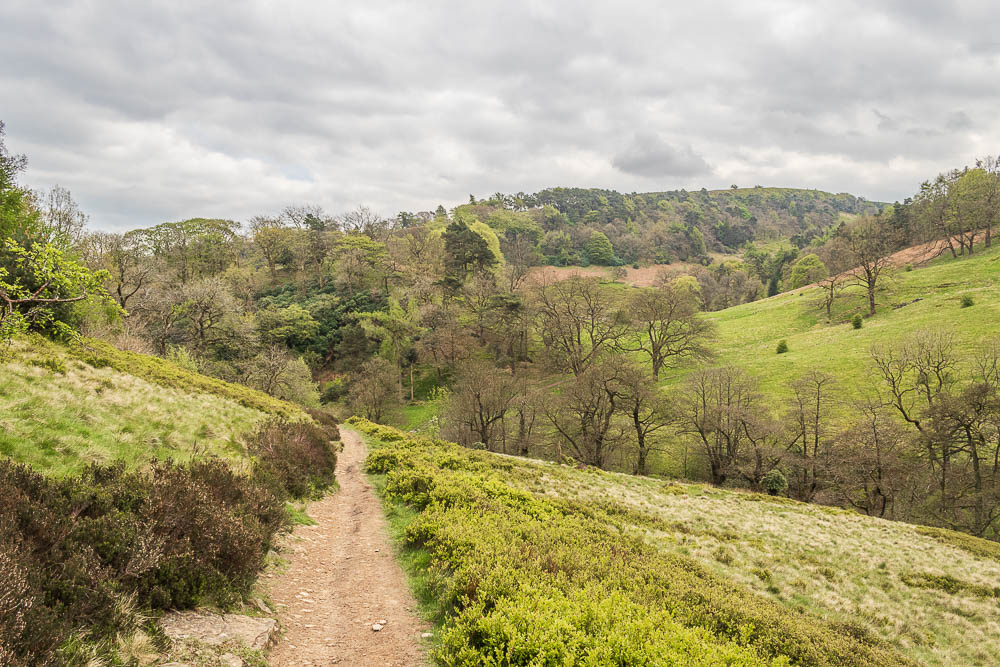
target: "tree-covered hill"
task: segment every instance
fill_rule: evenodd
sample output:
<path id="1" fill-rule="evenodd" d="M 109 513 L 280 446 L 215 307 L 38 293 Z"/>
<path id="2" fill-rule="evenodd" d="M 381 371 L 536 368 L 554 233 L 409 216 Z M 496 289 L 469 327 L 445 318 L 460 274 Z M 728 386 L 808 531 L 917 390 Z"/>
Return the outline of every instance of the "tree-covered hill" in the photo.
<path id="1" fill-rule="evenodd" d="M 588 263 L 606 264 L 658 263 L 707 260 L 707 252 L 733 252 L 749 241 L 766 241 L 786 238 L 799 249 L 824 236 L 847 217 L 878 213 L 887 205 L 845 193 L 834 194 L 817 190 L 761 187 L 716 190 L 622 193 L 612 190 L 557 187 L 530 194 L 505 195 L 501 193 L 455 208 L 455 216 L 480 220 L 503 233 L 515 224 L 535 231 L 545 263 L 560 265 Z M 593 252 L 601 234 L 610 242 L 611 253 Z"/>

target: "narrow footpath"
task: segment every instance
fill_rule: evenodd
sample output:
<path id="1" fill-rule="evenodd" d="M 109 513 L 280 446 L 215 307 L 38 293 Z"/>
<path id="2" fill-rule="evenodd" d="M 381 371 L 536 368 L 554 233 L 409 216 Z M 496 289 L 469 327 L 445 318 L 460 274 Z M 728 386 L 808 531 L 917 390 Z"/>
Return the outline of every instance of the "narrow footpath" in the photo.
<path id="1" fill-rule="evenodd" d="M 338 458 L 336 473 L 340 491 L 308 506 L 308 513 L 319 525 L 297 527 L 284 546 L 284 555 L 290 563 L 286 572 L 271 579 L 271 600 L 276 604 L 284 634 L 269 656 L 269 663 L 277 667 L 312 665 L 351 665 L 408 667 L 428 664 L 420 635 L 428 628 L 415 614 L 416 606 L 401 569 L 394 559 L 381 504 L 362 472 L 366 451 L 358 433 L 342 426 L 343 449 Z M 375 623 L 383 624 L 379 631 L 372 630 Z"/>

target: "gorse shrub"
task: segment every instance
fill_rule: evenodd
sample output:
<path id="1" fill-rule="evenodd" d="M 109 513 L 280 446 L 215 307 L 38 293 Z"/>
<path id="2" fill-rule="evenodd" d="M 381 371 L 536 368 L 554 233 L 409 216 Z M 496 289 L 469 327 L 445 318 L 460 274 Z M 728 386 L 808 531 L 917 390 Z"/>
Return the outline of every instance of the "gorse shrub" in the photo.
<path id="1" fill-rule="evenodd" d="M 974 298 L 970 295 L 966 294 L 961 297 L 961 301 L 960 303 L 962 308 L 970 307 L 974 305 Z"/>
<path id="2" fill-rule="evenodd" d="M 667 554 L 630 535 L 614 507 L 550 497 L 511 487 L 508 481 L 520 472 L 515 462 L 355 419 L 354 426 L 372 437 L 390 436 L 388 442 L 375 442 L 365 467 L 378 476 L 386 498 L 418 512 L 405 529 L 406 548 L 424 550 L 432 557 L 424 585 L 437 604 L 444 622 L 434 659 L 448 665 L 636 664 L 731 665 L 907 665 L 909 660 L 859 627 L 844 628 L 767 600 L 727 580 L 712 575 L 690 558 Z"/>
<path id="3" fill-rule="evenodd" d="M 786 340 L 780 340 L 776 348 L 776 354 L 783 354 L 788 352 L 789 348 Z"/>
<path id="4" fill-rule="evenodd" d="M 863 318 L 861 314 L 855 314 L 851 320 L 851 324 L 853 329 L 857 330 L 862 328 L 863 324 Z"/>
<path id="5" fill-rule="evenodd" d="M 761 486 L 768 494 L 773 495 L 783 494 L 788 488 L 788 483 L 784 474 L 778 469 L 772 469 L 763 476 L 761 480 Z"/>

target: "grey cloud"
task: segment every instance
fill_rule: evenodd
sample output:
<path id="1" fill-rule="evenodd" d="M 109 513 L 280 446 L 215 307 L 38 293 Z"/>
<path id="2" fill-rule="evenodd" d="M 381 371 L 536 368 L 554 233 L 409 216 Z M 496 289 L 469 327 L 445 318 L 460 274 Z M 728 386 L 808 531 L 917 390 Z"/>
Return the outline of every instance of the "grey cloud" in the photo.
<path id="1" fill-rule="evenodd" d="M 627 173 L 651 178 L 670 177 L 678 177 L 682 178 L 703 175 L 711 173 L 711 169 L 707 162 L 688 145 L 672 145 L 653 133 L 635 133 L 631 143 L 611 159 L 613 166 Z"/>
<path id="2" fill-rule="evenodd" d="M 101 2 L 7 0 L 0 5 L 1 113 L 10 149 L 30 155 L 26 184 L 43 189 L 57 182 L 71 189 L 96 226 L 116 228 L 207 214 L 243 219 L 293 203 L 317 203 L 336 213 L 364 202 L 387 214 L 463 202 L 470 192 L 530 191 L 554 185 L 645 189 L 657 178 L 679 188 L 724 187 L 733 182 L 815 187 L 881 199 L 902 199 L 933 173 L 965 164 L 1000 145 L 1000 89 L 984 84 L 1000 75 L 993 3 L 983 0 L 951 5 L 930 0 L 705 2 L 667 7 L 656 0 L 603 3 L 464 2 L 404 3 L 382 0 L 310 3 Z"/>

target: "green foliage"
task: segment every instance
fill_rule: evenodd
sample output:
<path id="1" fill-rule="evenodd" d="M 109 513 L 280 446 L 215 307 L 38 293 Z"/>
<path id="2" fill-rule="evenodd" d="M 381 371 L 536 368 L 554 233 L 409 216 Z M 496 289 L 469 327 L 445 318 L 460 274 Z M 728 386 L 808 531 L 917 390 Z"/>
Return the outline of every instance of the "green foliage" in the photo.
<path id="1" fill-rule="evenodd" d="M 29 363 L 33 366 L 46 369 L 53 373 L 61 375 L 66 375 L 67 369 L 65 362 L 59 358 L 47 357 L 45 358 L 34 358 Z"/>
<path id="2" fill-rule="evenodd" d="M 775 468 L 766 473 L 761 479 L 761 487 L 771 495 L 779 495 L 784 493 L 788 488 L 788 483 L 786 477 L 779 469 Z"/>
<path id="3" fill-rule="evenodd" d="M 4 122 L 0 120 L 0 239 L 16 239 L 22 242 L 38 236 L 40 231 L 38 210 L 33 205 L 32 193 L 28 189 L 18 186 L 17 175 L 27 167 L 27 158 L 23 155 L 11 155 L 7 150 L 3 139 L 5 132 Z"/>
<path id="4" fill-rule="evenodd" d="M 788 341 L 783 339 L 778 342 L 776 349 L 776 354 L 783 354 L 789 352 Z"/>
<path id="5" fill-rule="evenodd" d="M 348 385 L 342 377 L 338 377 L 325 383 L 321 389 L 320 404 L 327 404 L 336 402 L 347 395 L 348 389 Z"/>
<path id="6" fill-rule="evenodd" d="M 961 307 L 964 308 L 970 307 L 974 305 L 974 300 L 972 296 L 968 294 L 964 294 L 966 295 L 962 295 L 960 302 Z"/>
<path id="7" fill-rule="evenodd" d="M 923 572 L 905 574 L 900 577 L 903 582 L 912 587 L 940 590 L 950 594 L 966 594 L 984 598 L 1000 598 L 1000 587 L 992 587 L 968 582 L 949 575 L 941 575 Z"/>
<path id="8" fill-rule="evenodd" d="M 520 473 L 520 464 L 427 438 L 413 437 L 355 418 L 351 424 L 375 439 L 385 436 L 393 444 L 377 446 L 366 463 L 369 473 L 384 476 L 384 495 L 391 501 L 408 505 L 418 512 L 405 531 L 408 548 L 433 554 L 426 585 L 439 602 L 445 620 L 434 657 L 442 664 L 744 664 L 862 665 L 909 664 L 909 660 L 859 628 L 844 628 L 780 606 L 706 571 L 689 558 L 666 554 L 625 533 L 622 520 L 589 503 L 555 499 L 514 488 L 509 482 Z"/>
<path id="9" fill-rule="evenodd" d="M 284 308 L 268 308 L 257 312 L 257 327 L 260 332 L 262 341 L 266 343 L 283 343 L 294 349 L 302 350 L 319 334 L 320 324 L 313 317 L 311 313 L 300 304 L 294 303 Z"/>
<path id="10" fill-rule="evenodd" d="M 446 276 L 450 286 L 455 289 L 464 282 L 469 273 L 488 270 L 499 263 L 499 259 L 484 236 L 471 228 L 465 221 L 455 220 L 447 226 L 442 235 L 445 248 L 445 262 Z"/>
<path id="11" fill-rule="evenodd" d="M 591 234 L 585 248 L 586 255 L 590 263 L 594 264 L 608 266 L 620 264 L 615 256 L 613 247 L 609 239 L 604 233 L 595 230 Z"/>
<path id="12" fill-rule="evenodd" d="M 828 272 L 826 267 L 816 254 L 808 254 L 801 257 L 792 264 L 787 280 L 784 285 L 786 290 L 799 288 L 814 283 L 827 277 Z"/>
<path id="13" fill-rule="evenodd" d="M 93 272 L 70 256 L 60 247 L 50 243 L 35 243 L 27 247 L 8 237 L 0 250 L 0 347 L 5 346 L 13 336 L 27 330 L 29 326 L 66 335 L 71 330 L 57 319 L 55 307 L 60 304 L 82 301 L 92 295 L 109 298 L 102 284 L 109 275 L 104 271 Z"/>
<path id="14" fill-rule="evenodd" d="M 863 328 L 863 316 L 859 313 L 857 313 L 852 316 L 851 321 L 852 328 L 856 330 Z"/>

